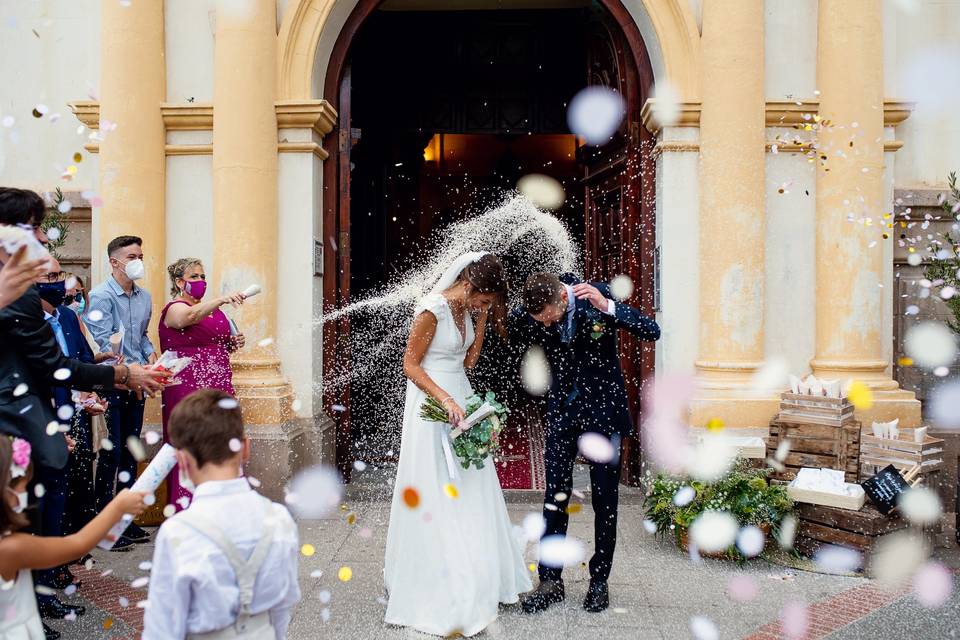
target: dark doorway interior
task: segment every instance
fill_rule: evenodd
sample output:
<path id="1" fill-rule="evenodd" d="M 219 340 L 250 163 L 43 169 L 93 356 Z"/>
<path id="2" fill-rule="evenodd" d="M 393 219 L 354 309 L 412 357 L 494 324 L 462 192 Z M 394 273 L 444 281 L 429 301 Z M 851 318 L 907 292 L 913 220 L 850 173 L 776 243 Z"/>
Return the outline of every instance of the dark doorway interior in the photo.
<path id="1" fill-rule="evenodd" d="M 565 223 L 585 250 L 586 276 L 606 280 L 620 273 L 630 273 L 637 286 L 637 305 L 650 307 L 638 298 L 651 284 L 645 277 L 641 203 L 646 192 L 652 198 L 652 180 L 641 180 L 641 165 L 648 156 L 639 137 L 639 109 L 649 84 L 648 74 L 638 74 L 635 56 L 614 18 L 598 3 L 583 2 L 581 7 L 567 2 L 562 9 L 467 11 L 410 11 L 372 10 L 360 25 L 343 58 L 337 105 L 340 116 L 337 144 L 327 169 L 336 167 L 338 194 L 325 200 L 330 233 L 350 248 L 335 259 L 338 266 L 337 301 L 361 297 L 403 271 L 420 256 L 424 240 L 436 229 L 490 207 L 526 173 L 544 173 L 561 181 L 568 196 L 563 207 L 553 213 Z M 348 389 L 348 415 L 338 415 L 338 460 L 347 475 L 350 460 L 382 461 L 397 457 L 400 426 L 381 424 L 382 391 L 359 380 Z M 585 147 L 567 128 L 566 113 L 569 100 L 587 84 L 604 84 L 624 94 L 629 113 L 613 142 L 601 148 Z M 537 485 L 536 451 L 531 455 L 529 424 L 517 419 L 508 464 L 498 469 L 504 488 L 531 488 Z M 627 374 L 639 419 L 639 380 L 652 370 L 652 352 L 641 355 L 639 346 L 625 340 L 623 361 L 635 363 Z M 342 337 L 366 327 L 342 326 L 325 334 L 325 350 Z M 488 379 L 496 380 L 497 345 L 486 351 Z M 638 442 L 631 455 L 639 461 Z M 511 407 L 530 403 L 524 397 Z"/>

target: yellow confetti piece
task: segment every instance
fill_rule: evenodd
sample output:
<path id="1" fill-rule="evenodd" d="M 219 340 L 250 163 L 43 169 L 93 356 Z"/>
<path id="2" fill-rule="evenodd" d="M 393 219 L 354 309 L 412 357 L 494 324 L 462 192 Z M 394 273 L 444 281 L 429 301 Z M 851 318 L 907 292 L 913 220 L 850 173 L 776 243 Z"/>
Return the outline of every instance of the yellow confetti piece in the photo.
<path id="1" fill-rule="evenodd" d="M 108 617 L 103 621 L 102 625 L 105 630 L 108 630 L 112 628 L 114 621 L 112 618 Z"/>
<path id="2" fill-rule="evenodd" d="M 355 524 L 357 519 L 355 513 L 350 512 L 347 517 L 347 521 L 348 525 L 353 525 Z"/>
<path id="3" fill-rule="evenodd" d="M 566 509 L 567 513 L 571 515 L 582 512 L 582 505 L 577 503 L 570 503 Z"/>
<path id="4" fill-rule="evenodd" d="M 304 544 L 301 548 L 301 554 L 307 557 L 313 556 L 316 550 L 314 546 L 310 544 Z"/>
<path id="5" fill-rule="evenodd" d="M 711 418 L 706 424 L 706 429 L 710 432 L 718 432 L 724 428 L 724 423 L 721 419 L 717 418 Z"/>
<path id="6" fill-rule="evenodd" d="M 908 367 L 913 365 L 913 361 L 912 358 L 906 357 L 902 357 L 898 359 L 898 365 L 901 366 Z"/>
<path id="7" fill-rule="evenodd" d="M 908 253 L 913 253 L 915 252 L 915 248 L 913 247 L 908 247 Z"/>
<path id="8" fill-rule="evenodd" d="M 529 563 L 528 566 L 529 571 L 532 573 L 536 572 L 537 568 L 536 564 L 534 563 Z"/>
<path id="9" fill-rule="evenodd" d="M 883 218 L 886 220 L 890 218 L 892 214 L 888 213 L 887 213 L 885 214 L 884 214 Z"/>
<path id="10" fill-rule="evenodd" d="M 338 573 L 338 577 L 341 582 L 347 582 L 351 580 L 353 573 L 351 567 L 344 566 L 339 569 Z"/>
<path id="11" fill-rule="evenodd" d="M 446 483 L 443 488 L 445 493 L 449 498 L 454 499 L 458 498 L 459 493 L 457 487 L 450 483 Z"/>
<path id="12" fill-rule="evenodd" d="M 78 170 L 76 166 L 75 165 L 71 165 L 66 168 L 66 173 L 72 176 L 76 174 Z"/>
<path id="13" fill-rule="evenodd" d="M 872 391 L 863 383 L 859 381 L 853 381 L 850 385 L 848 392 L 848 398 L 857 410 L 869 410 L 873 405 Z"/>
<path id="14" fill-rule="evenodd" d="M 417 490 L 412 487 L 408 487 L 403 490 L 402 498 L 407 507 L 411 509 L 415 509 L 419 506 L 420 498 Z"/>
<path id="15" fill-rule="evenodd" d="M 73 155 L 73 160 L 75 163 L 79 163 L 82 161 L 83 157 L 81 153 L 77 152 Z"/>

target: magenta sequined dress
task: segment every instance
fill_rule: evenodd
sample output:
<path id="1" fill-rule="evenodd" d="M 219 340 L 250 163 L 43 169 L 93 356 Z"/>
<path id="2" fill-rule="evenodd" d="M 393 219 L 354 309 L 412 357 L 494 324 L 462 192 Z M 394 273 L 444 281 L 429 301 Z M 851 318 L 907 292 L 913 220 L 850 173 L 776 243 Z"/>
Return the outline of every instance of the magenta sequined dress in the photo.
<path id="1" fill-rule="evenodd" d="M 162 393 L 163 442 L 169 442 L 167 425 L 170 414 L 180 400 L 196 390 L 204 388 L 216 388 L 234 395 L 228 347 L 231 336 L 229 322 L 225 314 L 219 308 L 198 323 L 182 329 L 172 329 L 166 326 L 164 320 L 167 312 L 173 304 L 190 304 L 181 300 L 174 300 L 165 306 L 160 316 L 159 329 L 161 351 L 174 350 L 180 355 L 193 358 L 192 364 L 176 376 L 180 384 L 165 388 Z M 176 504 L 178 512 L 184 506 L 175 502 L 182 497 L 191 497 L 191 493 L 180 486 L 178 468 L 174 467 L 168 478 L 169 503 Z"/>

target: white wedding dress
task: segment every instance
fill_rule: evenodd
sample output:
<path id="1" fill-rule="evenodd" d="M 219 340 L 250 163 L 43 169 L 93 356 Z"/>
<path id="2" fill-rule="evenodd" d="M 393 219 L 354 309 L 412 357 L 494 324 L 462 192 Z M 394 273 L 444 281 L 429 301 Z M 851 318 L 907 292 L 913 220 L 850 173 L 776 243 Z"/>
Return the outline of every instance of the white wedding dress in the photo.
<path id="1" fill-rule="evenodd" d="M 442 636 L 478 634 L 497 618 L 499 603 L 517 603 L 519 594 L 532 589 L 529 571 L 525 566 L 520 542 L 515 536 L 492 459 L 488 459 L 483 469 L 463 469 L 458 459 L 454 458 L 459 479 L 450 480 L 442 443 L 448 437 L 450 425 L 422 420 L 419 413 L 426 394 L 408 380 L 399 461 L 387 537 L 384 576 L 389 599 L 384 622 Z M 465 336 L 461 336 L 444 296 L 435 290 L 422 299 L 416 313 L 431 312 L 437 317 L 437 331 L 421 363 L 434 382 L 465 408 L 465 399 L 473 393 L 464 369 L 464 357 L 475 337 L 469 313 L 465 320 Z M 412 509 L 402 498 L 406 488 L 413 488 L 419 496 L 419 505 Z M 449 482 L 456 487 L 456 497 L 451 497 L 444 488 Z"/>

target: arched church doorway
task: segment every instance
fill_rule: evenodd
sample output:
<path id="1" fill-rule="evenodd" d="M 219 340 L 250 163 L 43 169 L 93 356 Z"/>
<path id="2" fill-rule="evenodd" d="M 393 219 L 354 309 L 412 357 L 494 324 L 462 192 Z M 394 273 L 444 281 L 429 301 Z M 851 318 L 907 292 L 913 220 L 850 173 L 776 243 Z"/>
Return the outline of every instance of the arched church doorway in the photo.
<path id="1" fill-rule="evenodd" d="M 568 199 L 556 213 L 584 249 L 583 261 L 586 278 L 607 281 L 620 273 L 630 276 L 636 287 L 630 302 L 653 314 L 654 176 L 651 138 L 640 123 L 640 110 L 652 86 L 653 73 L 640 34 L 620 0 L 538 0 L 510 3 L 510 10 L 491 0 L 469 0 L 452 4 L 430 0 L 361 0 L 342 29 L 330 60 L 323 93 L 340 114 L 337 129 L 327 137 L 324 171 L 324 234 L 335 246 L 324 283 L 324 307 L 338 307 L 375 289 L 410 264 L 431 232 L 494 203 L 526 173 L 544 173 L 562 182 Z M 357 380 L 350 387 L 327 390 L 323 403 L 337 421 L 337 462 L 347 478 L 356 459 L 376 464 L 396 458 L 399 448 L 400 424 L 379 424 L 383 397 L 376 385 Z M 523 396 L 510 399 L 515 412 L 507 439 L 506 461 L 497 468 L 505 489 L 542 488 L 542 431 L 538 400 Z M 601 147 L 588 146 L 569 131 L 565 112 L 570 99 L 586 85 L 607 85 L 624 96 L 628 114 L 611 142 Z M 622 335 L 621 350 L 637 435 L 623 441 L 623 482 L 636 483 L 640 470 L 641 383 L 653 375 L 653 348 Z M 345 321 L 324 326 L 324 372 L 350 362 L 350 334 L 364 330 Z M 517 388 L 518 377 L 496 367 L 503 364 L 494 338 L 480 367 L 496 391 L 497 381 Z"/>

